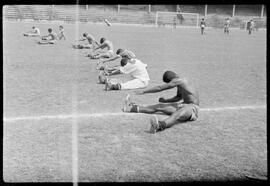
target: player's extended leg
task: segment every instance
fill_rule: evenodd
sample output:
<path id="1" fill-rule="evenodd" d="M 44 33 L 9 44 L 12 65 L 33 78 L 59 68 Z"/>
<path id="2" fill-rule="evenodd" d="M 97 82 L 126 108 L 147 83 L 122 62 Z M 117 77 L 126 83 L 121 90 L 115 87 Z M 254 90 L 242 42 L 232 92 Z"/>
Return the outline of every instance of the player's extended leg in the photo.
<path id="1" fill-rule="evenodd" d="M 148 82 L 141 81 L 140 79 L 135 79 L 128 81 L 124 83 L 121 83 L 121 89 L 126 90 L 136 89 L 145 88 L 148 86 Z"/>
<path id="2" fill-rule="evenodd" d="M 25 33 L 22 35 L 32 37 L 40 37 L 40 35 L 39 34 L 31 33 Z"/>
<path id="3" fill-rule="evenodd" d="M 143 113 L 152 114 L 157 112 L 161 112 L 165 114 L 170 115 L 174 113 L 177 109 L 178 107 L 178 103 L 161 103 L 153 105 L 145 106 L 141 106 L 137 105 L 134 103 L 130 101 L 130 97 L 128 94 L 127 97 L 125 99 L 125 103 L 123 108 L 123 112 L 128 112 Z"/>

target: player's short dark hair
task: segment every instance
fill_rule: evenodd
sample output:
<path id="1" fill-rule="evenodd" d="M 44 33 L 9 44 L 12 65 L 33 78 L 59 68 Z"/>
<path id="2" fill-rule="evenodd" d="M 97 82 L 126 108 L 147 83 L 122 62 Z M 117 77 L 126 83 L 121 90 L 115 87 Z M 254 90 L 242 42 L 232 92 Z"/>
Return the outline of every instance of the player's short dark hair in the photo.
<path id="1" fill-rule="evenodd" d="M 34 27 L 36 26 L 32 26 L 32 29 L 36 28 Z"/>
<path id="2" fill-rule="evenodd" d="M 61 24 L 59 27 L 63 28 L 63 26 Z"/>
<path id="3" fill-rule="evenodd" d="M 52 29 L 50 28 L 49 27 L 48 32 L 52 32 Z"/>
<path id="4" fill-rule="evenodd" d="M 87 33 L 83 33 L 83 37 L 86 37 L 87 35 Z"/>
<path id="5" fill-rule="evenodd" d="M 106 39 L 105 38 L 101 38 L 100 41 L 101 45 Z"/>
<path id="6" fill-rule="evenodd" d="M 180 77 L 174 72 L 172 71 L 166 71 L 163 75 L 163 80 L 165 83 L 169 83 L 172 79 Z"/>
<path id="7" fill-rule="evenodd" d="M 122 67 L 126 65 L 128 63 L 129 59 L 125 58 L 122 58 L 120 63 Z"/>
<path id="8" fill-rule="evenodd" d="M 117 55 L 124 51 L 123 49 L 118 49 L 116 52 Z"/>

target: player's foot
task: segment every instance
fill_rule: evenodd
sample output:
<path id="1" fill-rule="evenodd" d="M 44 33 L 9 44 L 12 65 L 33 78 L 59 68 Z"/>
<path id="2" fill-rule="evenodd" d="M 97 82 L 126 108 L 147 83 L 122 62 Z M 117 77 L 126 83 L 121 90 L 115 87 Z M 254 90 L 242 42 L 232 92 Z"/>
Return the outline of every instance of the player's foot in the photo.
<path id="1" fill-rule="evenodd" d="M 130 96 L 131 95 L 127 94 L 125 99 L 124 101 L 124 105 L 122 109 L 123 112 L 131 112 L 133 108 L 133 113 L 134 111 L 138 112 L 138 106 L 133 102 L 131 102 Z"/>
<path id="2" fill-rule="evenodd" d="M 105 90 L 107 91 L 111 90 L 111 83 L 109 81 L 108 77 L 105 77 Z"/>
<path id="3" fill-rule="evenodd" d="M 149 132 L 153 134 L 155 134 L 160 128 L 157 116 L 155 115 L 153 115 L 150 119 L 150 125 L 151 123 L 150 131 Z"/>
<path id="4" fill-rule="evenodd" d="M 123 112 L 130 112 L 130 111 L 132 107 L 130 100 L 130 96 L 131 95 L 127 94 L 125 100 L 124 101 L 124 105 L 122 109 Z"/>

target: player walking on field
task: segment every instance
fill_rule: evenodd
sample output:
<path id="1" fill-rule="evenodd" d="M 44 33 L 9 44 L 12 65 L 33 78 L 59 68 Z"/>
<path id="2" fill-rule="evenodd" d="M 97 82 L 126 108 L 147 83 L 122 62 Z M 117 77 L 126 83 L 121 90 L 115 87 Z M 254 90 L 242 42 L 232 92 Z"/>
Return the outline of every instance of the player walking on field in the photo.
<path id="1" fill-rule="evenodd" d="M 106 76 L 105 79 L 105 90 L 121 90 L 134 89 L 145 88 L 147 87 L 150 80 L 147 70 L 147 65 L 143 63 L 139 60 L 137 59 L 133 59 L 123 58 L 121 61 L 121 67 L 118 69 L 116 69 L 107 75 L 127 74 L 131 74 L 130 75 L 133 79 L 124 83 L 112 83 Z"/>
<path id="2" fill-rule="evenodd" d="M 36 37 L 40 37 L 40 31 L 37 27 L 33 26 L 32 29 L 33 30 L 26 33 L 23 33 L 24 36 Z"/>
<path id="3" fill-rule="evenodd" d="M 88 55 L 87 56 L 93 59 L 105 58 L 109 58 L 113 56 L 114 52 L 113 51 L 113 45 L 111 41 L 104 39 L 106 38 L 101 38 L 100 41 L 100 45 L 92 50 L 94 51 Z M 99 49 L 108 49 L 105 51 L 96 51 Z"/>
<path id="4" fill-rule="evenodd" d="M 174 97 L 167 99 L 163 98 L 159 98 L 159 104 L 152 105 L 146 106 L 140 106 L 130 101 L 129 94 L 125 101 L 125 105 L 123 109 L 124 112 L 129 112 L 142 113 L 153 114 L 157 112 L 161 112 L 170 116 L 164 120 L 159 121 L 155 114 L 150 120 L 151 124 L 150 132 L 153 133 L 163 130 L 181 122 L 190 121 L 194 121 L 198 118 L 199 104 L 199 96 L 198 92 L 192 83 L 185 78 L 181 78 L 174 72 L 170 71 L 166 71 L 163 75 L 163 80 L 166 84 L 156 86 L 151 88 L 140 91 L 138 94 L 155 93 L 174 88 L 177 88 L 177 93 Z"/>
<path id="5" fill-rule="evenodd" d="M 205 34 L 205 31 L 206 23 L 203 17 L 200 23 L 201 33 L 201 34 Z"/>
<path id="6" fill-rule="evenodd" d="M 95 47 L 94 45 L 100 46 L 99 45 L 99 44 L 92 35 L 87 33 L 83 33 L 83 38 L 76 41 L 83 41 L 87 40 L 89 42 L 86 44 L 73 44 L 73 48 L 78 49 L 91 49 Z"/>
<path id="7" fill-rule="evenodd" d="M 58 37 L 56 33 L 54 32 L 53 31 L 50 27 L 48 30 L 48 35 L 42 36 L 42 41 L 37 42 L 40 44 L 56 44 L 58 39 Z"/>
<path id="8" fill-rule="evenodd" d="M 250 35 L 252 33 L 254 26 L 254 21 L 251 19 L 248 23 L 247 21 L 247 26 L 248 34 Z"/>

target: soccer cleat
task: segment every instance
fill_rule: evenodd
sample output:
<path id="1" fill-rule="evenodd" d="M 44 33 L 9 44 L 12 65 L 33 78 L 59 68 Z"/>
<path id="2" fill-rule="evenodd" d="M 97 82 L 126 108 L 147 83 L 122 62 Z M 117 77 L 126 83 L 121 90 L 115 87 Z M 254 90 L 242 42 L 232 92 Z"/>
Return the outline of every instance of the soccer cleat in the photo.
<path id="1" fill-rule="evenodd" d="M 154 116 L 150 118 L 150 125 L 151 123 L 150 131 L 149 132 L 153 134 L 155 134 L 160 128 L 157 116 L 156 115 L 152 115 Z"/>
<path id="2" fill-rule="evenodd" d="M 109 83 L 108 77 L 105 77 L 105 89 L 106 91 L 111 90 L 110 81 Z"/>
<path id="3" fill-rule="evenodd" d="M 129 93 L 128 95 L 127 93 L 125 100 L 124 101 L 124 105 L 122 109 L 123 112 L 134 112 L 134 106 L 136 106 L 136 104 L 133 102 L 131 102 L 130 97 Z M 137 105 L 136 111 L 137 113 L 138 111 L 138 107 Z"/>
<path id="4" fill-rule="evenodd" d="M 122 112 L 130 112 L 132 106 L 130 104 L 130 96 L 131 95 L 127 94 L 125 100 L 124 101 L 124 105 L 122 110 L 124 111 Z"/>

